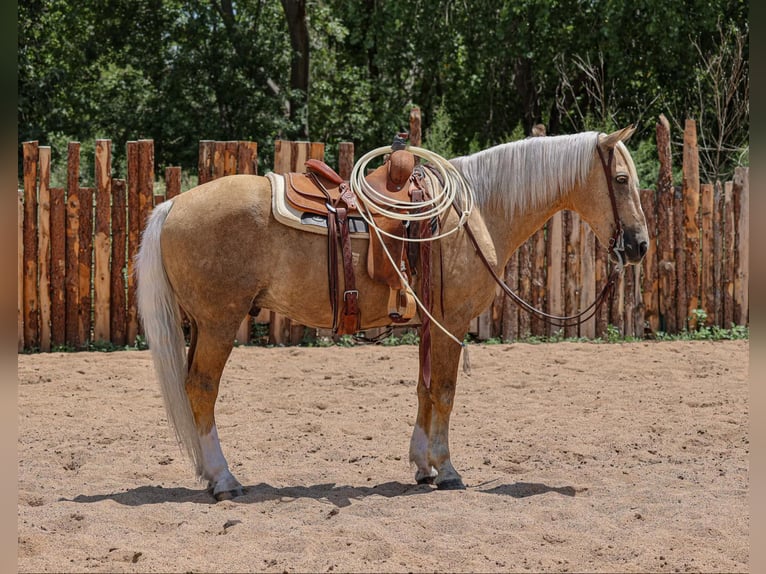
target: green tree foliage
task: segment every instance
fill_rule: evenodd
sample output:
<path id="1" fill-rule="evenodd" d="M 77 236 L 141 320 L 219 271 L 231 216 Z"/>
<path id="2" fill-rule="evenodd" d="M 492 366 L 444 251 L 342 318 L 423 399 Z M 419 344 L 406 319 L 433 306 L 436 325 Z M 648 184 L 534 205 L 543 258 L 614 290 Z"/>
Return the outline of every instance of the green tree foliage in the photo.
<path id="1" fill-rule="evenodd" d="M 656 117 L 663 112 L 680 127 L 687 116 L 699 120 L 705 143 L 725 149 L 723 155 L 710 152 L 716 174 L 726 174 L 735 163 L 747 161 L 749 61 L 748 2 L 741 0 L 472 0 L 281 0 L 28 0 L 19 5 L 19 140 L 113 138 L 118 151 L 129 138 L 154 137 L 158 166 L 173 163 L 194 168 L 199 139 L 252 139 L 259 142 L 262 162 L 269 163 L 274 138 L 306 137 L 328 143 L 331 156 L 335 142 L 351 140 L 361 152 L 389 143 L 395 132 L 407 129 L 407 113 L 413 105 L 421 106 L 424 135 L 460 154 L 506 141 L 542 122 L 550 135 L 638 123 L 635 145 L 653 139 Z M 295 92 L 295 71 L 303 34 L 308 34 L 310 61 L 308 94 Z M 730 64 L 738 53 L 742 64 L 738 81 L 722 84 L 721 70 Z M 642 146 L 643 183 L 652 184 L 651 145 Z M 305 28 L 294 14 L 289 22 L 285 10 L 305 7 Z"/>

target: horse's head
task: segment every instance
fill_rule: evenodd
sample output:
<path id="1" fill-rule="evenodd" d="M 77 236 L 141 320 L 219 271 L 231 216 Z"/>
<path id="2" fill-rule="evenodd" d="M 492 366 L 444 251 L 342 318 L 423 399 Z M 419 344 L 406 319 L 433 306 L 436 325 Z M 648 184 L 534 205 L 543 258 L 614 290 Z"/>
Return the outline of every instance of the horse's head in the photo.
<path id="1" fill-rule="evenodd" d="M 592 228 L 602 244 L 609 246 L 609 255 L 612 260 L 621 259 L 624 264 L 636 264 L 640 262 L 648 250 L 649 238 L 644 214 L 640 202 L 638 182 L 634 163 L 624 143 L 635 131 L 633 125 L 609 134 L 600 134 L 587 180 L 573 199 L 576 209 Z"/>

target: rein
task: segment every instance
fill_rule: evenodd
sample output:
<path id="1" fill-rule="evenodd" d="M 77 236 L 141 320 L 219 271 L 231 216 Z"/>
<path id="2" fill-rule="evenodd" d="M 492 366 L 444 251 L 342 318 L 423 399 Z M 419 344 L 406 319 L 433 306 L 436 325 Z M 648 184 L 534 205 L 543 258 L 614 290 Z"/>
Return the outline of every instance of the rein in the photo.
<path id="1" fill-rule="evenodd" d="M 563 316 L 549 314 L 532 306 L 516 294 L 497 274 L 493 266 L 488 260 L 481 249 L 467 220 L 464 227 L 477 253 L 495 281 L 501 288 L 516 304 L 529 313 L 549 324 L 559 328 L 577 326 L 593 317 L 604 302 L 612 296 L 618 277 L 624 269 L 624 261 L 622 253 L 624 249 L 624 239 L 622 223 L 619 217 L 611 175 L 611 169 L 614 153 L 613 148 L 609 152 L 608 159 L 604 158 L 603 153 L 597 143 L 596 147 L 605 175 L 616 228 L 609 242 L 609 250 L 617 260 L 617 264 L 607 279 L 606 283 L 597 297 L 589 306 L 573 315 Z"/>

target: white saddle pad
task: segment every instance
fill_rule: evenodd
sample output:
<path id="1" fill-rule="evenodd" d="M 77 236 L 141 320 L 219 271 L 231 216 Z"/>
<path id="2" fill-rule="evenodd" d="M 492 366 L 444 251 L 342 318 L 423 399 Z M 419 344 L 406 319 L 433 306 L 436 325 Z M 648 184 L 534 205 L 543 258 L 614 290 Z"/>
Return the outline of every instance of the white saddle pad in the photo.
<path id="1" fill-rule="evenodd" d="M 320 234 L 327 235 L 327 223 L 326 218 L 315 214 L 301 212 L 288 203 L 285 197 L 285 177 L 271 172 L 265 175 L 271 183 L 272 191 L 272 211 L 276 220 L 285 225 L 304 231 Z M 349 221 L 349 231 L 354 237 L 365 238 L 369 237 L 366 221 L 360 218 L 352 217 Z"/>

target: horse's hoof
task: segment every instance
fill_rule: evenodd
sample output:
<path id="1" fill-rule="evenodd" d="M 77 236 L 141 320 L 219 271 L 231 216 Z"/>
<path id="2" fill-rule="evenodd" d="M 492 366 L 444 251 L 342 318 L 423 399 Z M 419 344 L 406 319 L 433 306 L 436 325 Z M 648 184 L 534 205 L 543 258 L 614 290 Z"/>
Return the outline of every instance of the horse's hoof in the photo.
<path id="1" fill-rule="evenodd" d="M 423 476 L 425 477 L 417 478 L 416 481 L 418 485 L 423 485 L 425 484 L 430 485 L 434 484 L 434 477 L 432 476 Z"/>
<path id="2" fill-rule="evenodd" d="M 465 490 L 466 488 L 461 478 L 455 478 L 442 481 L 436 484 L 438 490 Z"/>
<path id="3" fill-rule="evenodd" d="M 214 492 L 213 495 L 216 501 L 230 500 L 236 497 L 244 495 L 244 490 L 241 486 L 233 489 L 218 492 Z"/>

